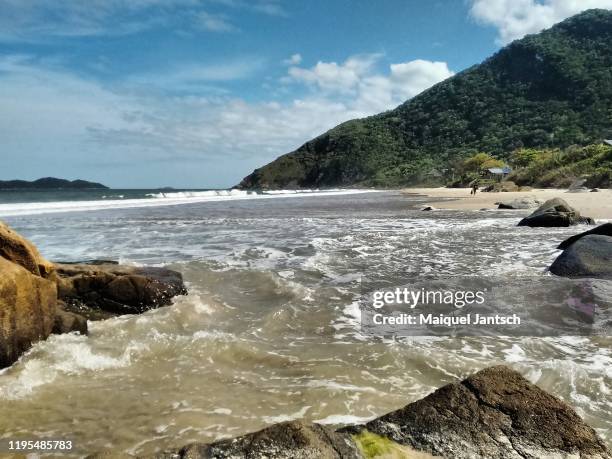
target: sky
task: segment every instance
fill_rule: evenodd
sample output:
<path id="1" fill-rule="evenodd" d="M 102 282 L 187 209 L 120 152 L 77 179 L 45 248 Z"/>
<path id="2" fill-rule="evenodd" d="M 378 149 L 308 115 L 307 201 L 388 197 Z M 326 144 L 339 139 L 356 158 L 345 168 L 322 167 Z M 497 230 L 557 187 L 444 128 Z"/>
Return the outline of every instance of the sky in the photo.
<path id="1" fill-rule="evenodd" d="M 47 176 L 98 181 L 115 188 L 226 188 L 234 185 L 253 170 L 344 121 L 389 110 L 431 86 L 479 62 L 513 40 L 541 30 L 588 8 L 612 8 L 611 0 L 119 0 L 0 0 L 0 179 L 34 179 Z"/>

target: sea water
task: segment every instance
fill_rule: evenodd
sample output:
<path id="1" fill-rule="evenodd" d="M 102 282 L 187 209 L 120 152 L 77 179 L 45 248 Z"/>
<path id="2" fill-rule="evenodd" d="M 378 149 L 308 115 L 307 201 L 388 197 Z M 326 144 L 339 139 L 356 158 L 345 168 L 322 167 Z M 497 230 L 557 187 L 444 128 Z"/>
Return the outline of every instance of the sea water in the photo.
<path id="1" fill-rule="evenodd" d="M 0 194 L 0 218 L 34 242 L 48 259 L 64 261 L 111 259 L 126 264 L 169 267 L 183 273 L 190 295 L 176 298 L 173 305 L 143 314 L 90 323 L 90 336 L 60 335 L 37 344 L 12 367 L 0 372 L 0 436 L 4 438 L 64 438 L 72 440 L 77 456 L 109 448 L 141 455 L 197 441 L 204 442 L 239 435 L 273 423 L 298 418 L 336 425 L 363 422 L 421 398 L 438 387 L 491 365 L 509 364 L 533 382 L 568 402 L 609 444 L 612 440 L 612 340 L 605 336 L 541 338 L 445 337 L 384 338 L 361 333 L 359 302 L 362 276 L 520 276 L 539 279 L 557 254 L 556 245 L 582 228 L 536 229 L 515 227 L 524 211 L 419 211 L 424 199 L 395 192 L 332 191 L 328 192 L 251 194 L 241 191 L 210 191 L 102 190 L 93 192 Z"/>

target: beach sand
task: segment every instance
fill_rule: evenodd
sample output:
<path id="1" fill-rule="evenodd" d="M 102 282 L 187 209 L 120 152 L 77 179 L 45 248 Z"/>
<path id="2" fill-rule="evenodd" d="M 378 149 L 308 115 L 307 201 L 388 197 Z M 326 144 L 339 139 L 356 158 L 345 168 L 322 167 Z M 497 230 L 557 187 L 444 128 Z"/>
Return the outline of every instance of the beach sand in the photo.
<path id="1" fill-rule="evenodd" d="M 535 189 L 531 191 L 519 192 L 479 192 L 474 196 L 470 196 L 470 188 L 441 188 L 408 188 L 401 190 L 408 194 L 414 194 L 425 195 L 435 199 L 427 204 L 439 209 L 474 210 L 497 208 L 496 202 L 507 201 L 523 197 L 532 197 L 543 202 L 549 199 L 557 197 L 564 199 L 567 203 L 580 211 L 582 215 L 598 219 L 612 219 L 612 189 L 605 189 L 595 193 L 588 192 L 580 193 L 569 193 L 563 189 Z M 522 211 L 527 215 L 534 209 Z M 435 198 L 442 198 L 436 202 Z"/>

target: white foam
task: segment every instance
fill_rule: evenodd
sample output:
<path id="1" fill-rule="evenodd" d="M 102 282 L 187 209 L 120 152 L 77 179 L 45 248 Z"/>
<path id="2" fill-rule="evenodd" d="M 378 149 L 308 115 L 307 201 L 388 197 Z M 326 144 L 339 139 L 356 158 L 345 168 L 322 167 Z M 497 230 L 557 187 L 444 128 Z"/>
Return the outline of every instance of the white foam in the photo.
<path id="1" fill-rule="evenodd" d="M 378 190 L 338 189 L 321 191 L 315 190 L 284 190 L 266 191 L 261 193 L 233 189 L 229 190 L 220 190 L 162 193 L 149 194 L 147 199 L 120 199 L 88 201 L 67 201 L 0 204 L 0 217 L 69 212 L 150 207 L 166 206 L 206 202 L 255 199 L 265 199 L 295 197 L 324 196 L 356 194 L 380 191 Z"/>
<path id="2" fill-rule="evenodd" d="M 366 417 L 362 417 L 350 415 L 344 415 L 338 414 L 328 416 L 322 419 L 315 420 L 314 422 L 321 424 L 344 425 L 356 425 L 363 424 L 370 421 L 377 416 Z"/>
<path id="3" fill-rule="evenodd" d="M 87 336 L 73 334 L 53 335 L 45 341 L 39 342 L 3 375 L 3 381 L 0 387 L 0 399 L 14 400 L 28 396 L 37 388 L 52 382 L 60 374 L 80 374 L 87 371 L 96 371 L 124 367 L 130 365 L 134 352 L 139 351 L 142 346 L 131 342 L 118 357 L 94 351 Z"/>
<path id="4" fill-rule="evenodd" d="M 303 418 L 311 407 L 312 406 L 304 406 L 303 408 L 296 412 L 292 414 L 284 414 L 276 416 L 263 416 L 262 419 L 265 423 L 269 424 L 273 424 L 283 422 L 287 422 L 292 420 L 299 419 Z"/>

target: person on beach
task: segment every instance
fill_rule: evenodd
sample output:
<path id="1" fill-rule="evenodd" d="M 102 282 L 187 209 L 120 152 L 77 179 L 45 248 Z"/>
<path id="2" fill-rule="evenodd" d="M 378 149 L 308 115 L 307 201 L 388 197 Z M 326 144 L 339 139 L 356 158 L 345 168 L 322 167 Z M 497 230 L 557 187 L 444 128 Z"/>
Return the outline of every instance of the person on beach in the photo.
<path id="1" fill-rule="evenodd" d="M 472 183 L 472 187 L 470 194 L 472 195 L 476 195 L 478 188 L 478 181 L 477 183 L 476 181 Z"/>

